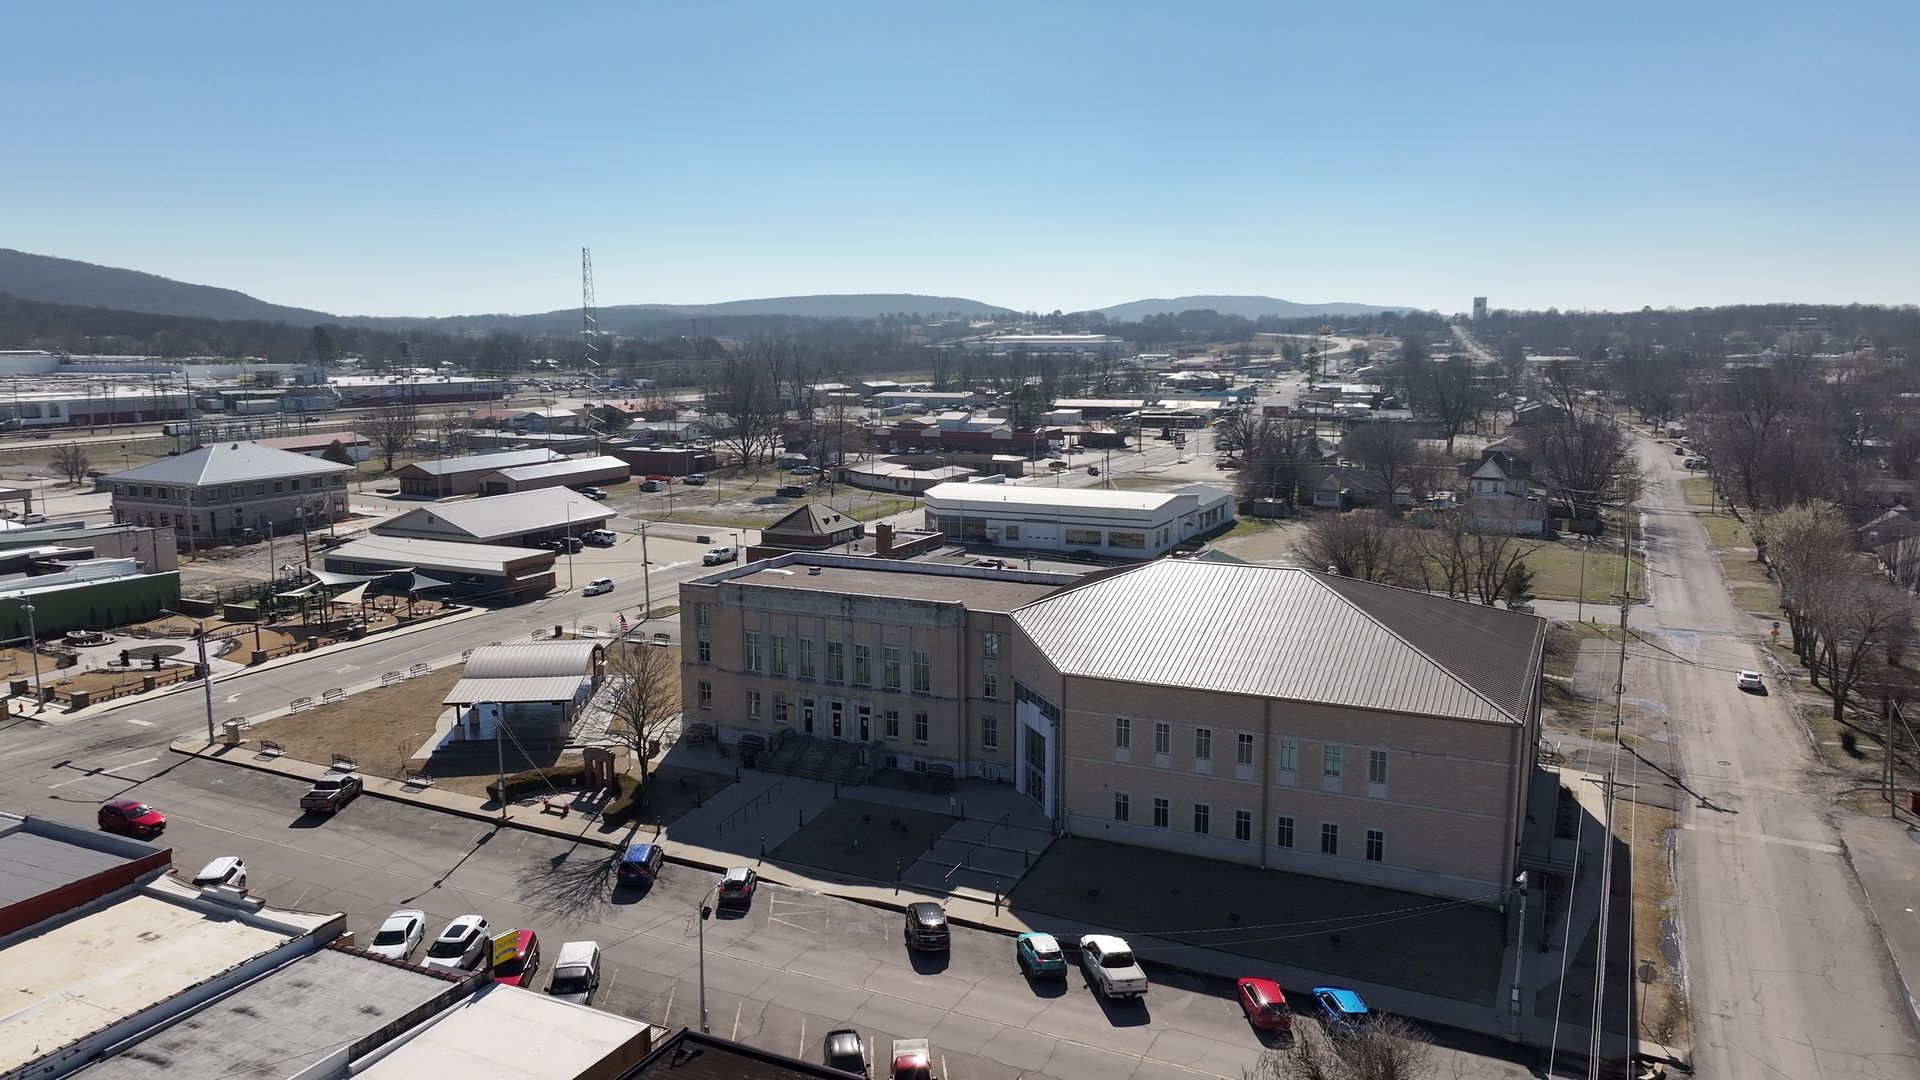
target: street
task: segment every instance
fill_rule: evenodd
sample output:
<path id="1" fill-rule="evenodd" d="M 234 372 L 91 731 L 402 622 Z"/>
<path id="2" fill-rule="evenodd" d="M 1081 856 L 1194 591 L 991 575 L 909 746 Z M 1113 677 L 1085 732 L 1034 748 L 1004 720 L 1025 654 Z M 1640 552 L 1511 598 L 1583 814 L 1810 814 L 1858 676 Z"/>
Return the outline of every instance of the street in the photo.
<path id="1" fill-rule="evenodd" d="M 1636 648 L 1627 672 L 1628 693 L 1663 706 L 1678 739 L 1685 780 L 1700 796 L 1682 811 L 1676 858 L 1685 960 L 1694 1025 L 1694 1062 L 1699 1075 L 1716 1077 L 1885 1078 L 1920 1076 L 1920 1051 L 1877 929 L 1873 926 L 1831 820 L 1839 811 L 1829 799 L 1790 692 L 1757 697 L 1736 691 L 1733 678 L 1740 668 L 1771 672 L 1762 657 L 1763 624 L 1734 606 L 1700 520 L 1680 494 L 1671 450 L 1639 438 L 1640 463 L 1651 479 L 1644 507 L 1652 604 L 1633 611 L 1633 627 L 1653 638 L 1659 648 Z M 1643 770 L 1622 780 L 1658 784 L 1660 777 Z"/>

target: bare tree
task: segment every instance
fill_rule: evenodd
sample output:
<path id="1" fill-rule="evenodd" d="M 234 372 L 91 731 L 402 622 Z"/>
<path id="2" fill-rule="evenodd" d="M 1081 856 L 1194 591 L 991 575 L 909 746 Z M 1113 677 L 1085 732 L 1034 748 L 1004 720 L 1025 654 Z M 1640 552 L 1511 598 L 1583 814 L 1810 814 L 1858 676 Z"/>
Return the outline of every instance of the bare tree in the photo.
<path id="1" fill-rule="evenodd" d="M 90 456 L 84 446 L 75 442 L 69 442 L 56 449 L 50 464 L 73 484 L 80 484 L 86 479 L 93 466 Z"/>
<path id="2" fill-rule="evenodd" d="M 1815 501 L 1757 515 L 1753 530 L 1760 559 L 1768 563 L 1781 591 L 1781 601 L 1788 620 L 1794 650 L 1804 663 L 1816 660 L 1817 627 L 1812 617 L 1820 601 L 1851 556 L 1853 531 L 1843 512 L 1829 502 Z"/>
<path id="3" fill-rule="evenodd" d="M 1377 421 L 1354 426 L 1341 442 L 1342 455 L 1359 467 L 1379 478 L 1390 497 L 1404 485 L 1416 499 L 1430 490 L 1436 474 L 1447 466 L 1428 449 L 1405 424 Z"/>
<path id="4" fill-rule="evenodd" d="M 373 411 L 366 423 L 366 434 L 374 450 L 384 457 L 385 471 L 392 472 L 396 457 L 407 448 L 419 430 L 420 422 L 417 406 L 410 402 L 396 401 L 381 406 Z"/>
<path id="5" fill-rule="evenodd" d="M 1238 478 L 1239 496 L 1244 506 L 1257 499 L 1270 498 L 1289 503 L 1293 502 L 1303 469 L 1321 462 L 1319 441 L 1311 423 L 1285 418 L 1265 417 L 1247 411 L 1232 414 L 1227 427 L 1217 437 L 1227 439 L 1226 447 L 1239 456 L 1242 465 Z"/>
<path id="6" fill-rule="evenodd" d="M 1835 722 L 1842 721 L 1848 696 L 1860 682 L 1871 658 L 1884 658 L 1904 647 L 1912 626 L 1916 603 L 1912 594 L 1865 573 L 1851 573 L 1829 583 L 1812 606 L 1808 616 L 1818 635 L 1817 663 L 1808 665 L 1816 686 L 1824 671 Z"/>
<path id="7" fill-rule="evenodd" d="M 1639 496 L 1642 478 L 1631 434 L 1612 418 L 1589 411 L 1569 409 L 1542 421 L 1523 438 L 1539 479 L 1554 497 L 1566 504 L 1575 520 L 1597 518 L 1605 507 L 1622 505 Z"/>
<path id="8" fill-rule="evenodd" d="M 782 357 L 776 343 L 759 343 L 745 353 L 730 353 L 710 370 L 705 400 L 713 415 L 716 439 L 735 450 L 743 467 L 750 467 L 768 457 L 778 437 L 782 413 L 778 401 L 781 384 Z"/>
<path id="9" fill-rule="evenodd" d="M 1488 406 L 1486 390 L 1479 381 L 1472 364 L 1462 357 L 1455 357 L 1439 364 L 1427 363 L 1422 370 L 1424 384 L 1416 397 L 1415 409 L 1432 418 L 1439 427 L 1445 442 L 1446 453 L 1451 457 L 1456 437 L 1474 424 Z"/>
<path id="10" fill-rule="evenodd" d="M 1417 584 L 1421 580 L 1419 548 L 1411 535 L 1412 530 L 1384 511 L 1356 511 L 1312 522 L 1299 549 L 1300 556 L 1310 567 L 1361 580 L 1389 584 Z"/>
<path id="11" fill-rule="evenodd" d="M 639 764 L 642 788 L 647 782 L 651 744 L 657 740 L 664 741 L 665 732 L 681 712 L 679 679 L 680 669 L 673 650 L 648 644 L 621 642 L 609 665 L 609 679 L 614 682 L 608 736 L 619 741 Z"/>
<path id="12" fill-rule="evenodd" d="M 1292 1041 L 1268 1048 L 1251 1068 L 1243 1071 L 1243 1080 L 1430 1080 L 1439 1075 L 1436 1051 L 1421 1029 L 1398 1017 L 1379 1014 L 1353 1033 L 1332 1036 L 1297 1023 Z"/>

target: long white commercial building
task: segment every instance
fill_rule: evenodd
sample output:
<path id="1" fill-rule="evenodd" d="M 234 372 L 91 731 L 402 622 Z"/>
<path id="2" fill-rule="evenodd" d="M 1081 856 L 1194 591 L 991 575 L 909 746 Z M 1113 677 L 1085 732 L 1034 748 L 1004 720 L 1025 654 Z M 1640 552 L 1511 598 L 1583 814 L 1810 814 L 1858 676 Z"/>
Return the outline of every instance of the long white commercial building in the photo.
<path id="1" fill-rule="evenodd" d="M 1234 501 L 1231 492 L 1204 484 L 1192 484 L 1165 493 L 1010 485 L 990 479 L 968 483 L 943 483 L 924 492 L 927 526 L 945 533 L 950 540 L 1032 550 L 1144 559 L 1156 558 L 1186 540 L 1218 530 L 1234 521 Z"/>

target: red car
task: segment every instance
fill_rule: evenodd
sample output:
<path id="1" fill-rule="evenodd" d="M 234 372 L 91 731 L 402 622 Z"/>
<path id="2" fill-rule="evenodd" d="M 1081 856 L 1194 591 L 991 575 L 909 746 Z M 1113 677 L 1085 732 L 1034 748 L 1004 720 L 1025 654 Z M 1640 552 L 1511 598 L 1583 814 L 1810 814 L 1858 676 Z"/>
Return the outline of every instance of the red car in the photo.
<path id="1" fill-rule="evenodd" d="M 529 930 L 513 930 L 493 937 L 493 977 L 496 982 L 517 986 L 531 986 L 541 962 L 539 942 L 536 932 Z"/>
<path id="2" fill-rule="evenodd" d="M 104 830 L 144 840 L 156 838 L 164 831 L 168 819 L 161 812 L 137 800 L 124 799 L 106 802 L 98 809 L 98 826 Z"/>
<path id="3" fill-rule="evenodd" d="M 1253 1028 L 1264 1031 L 1290 1031 L 1291 1013 L 1283 993 L 1274 981 L 1262 978 L 1242 978 L 1237 981 L 1237 999 Z"/>

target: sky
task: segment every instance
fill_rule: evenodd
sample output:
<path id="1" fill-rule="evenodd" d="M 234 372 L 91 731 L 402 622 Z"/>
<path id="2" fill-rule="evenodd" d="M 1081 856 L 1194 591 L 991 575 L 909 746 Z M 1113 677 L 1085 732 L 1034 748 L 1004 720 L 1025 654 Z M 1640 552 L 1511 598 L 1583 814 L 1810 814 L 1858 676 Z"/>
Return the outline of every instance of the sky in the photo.
<path id="1" fill-rule="evenodd" d="M 538 311 L 579 305 L 579 248 L 592 246 L 598 303 L 691 303 L 812 293 L 916 291 L 1040 311 L 1093 309 L 1145 297 L 1221 292 L 1465 311 L 1478 294 L 1498 308 L 1630 309 L 1753 301 L 1920 303 L 1920 78 L 1912 64 L 1920 4 L 1855 2 L 1357 3 L 484 3 L 23 3 L 8 5 L 0 95 L 0 246 L 153 272 L 337 314 L 418 315 Z"/>

